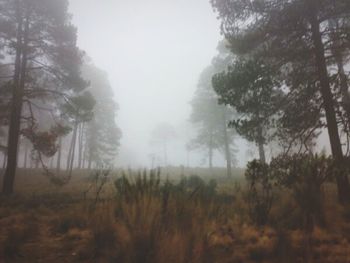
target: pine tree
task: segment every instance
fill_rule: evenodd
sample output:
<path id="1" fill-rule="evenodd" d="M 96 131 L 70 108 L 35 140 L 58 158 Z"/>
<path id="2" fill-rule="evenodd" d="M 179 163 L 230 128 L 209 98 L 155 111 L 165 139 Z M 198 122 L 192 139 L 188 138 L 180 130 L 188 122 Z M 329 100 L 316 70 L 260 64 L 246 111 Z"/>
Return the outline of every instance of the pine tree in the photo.
<path id="1" fill-rule="evenodd" d="M 76 28 L 71 26 L 67 0 L 0 0 L 0 37 L 3 44 L 3 53 L 9 63 L 10 76 L 5 76 L 10 90 L 8 152 L 7 166 L 4 178 L 3 189 L 3 194 L 12 194 L 17 163 L 17 156 L 20 134 L 24 133 L 32 140 L 40 138 L 54 144 L 58 134 L 47 134 L 39 130 L 34 109 L 53 113 L 59 110 L 59 105 L 70 99 L 71 95 L 84 89 L 87 84 L 80 78 L 80 66 L 83 53 L 76 46 Z M 39 144 L 37 140 L 32 142 L 36 150 L 43 150 L 47 155 L 55 153 L 42 148 L 44 144 Z M 54 145 L 45 144 L 48 148 L 55 149 Z M 54 128 L 47 132 L 55 132 Z M 21 119 L 26 121 L 21 123 Z"/>
<path id="2" fill-rule="evenodd" d="M 335 1 L 331 0 L 294 0 L 290 1 L 268 0 L 258 1 L 232 0 L 211 0 L 213 6 L 222 20 L 222 30 L 229 41 L 233 50 L 238 53 L 243 54 L 249 53 L 264 59 L 270 64 L 284 69 L 299 63 L 305 66 L 308 71 L 312 73 L 310 77 L 313 81 L 322 100 L 322 110 L 325 115 L 326 122 L 332 154 L 340 165 L 343 161 L 343 153 L 338 124 L 337 103 L 335 94 L 332 90 L 329 67 L 332 63 L 333 56 L 330 55 L 335 47 L 342 55 L 346 55 L 350 49 L 349 42 L 349 24 L 347 20 L 350 14 L 350 2 L 346 0 Z M 338 174 L 337 179 L 339 202 L 345 203 L 350 201 L 350 186 L 346 174 Z M 343 33 L 336 35 L 341 37 L 340 45 L 335 45 L 331 38 L 334 33 L 334 28 L 330 29 L 327 25 L 334 20 L 341 21 L 341 26 L 336 30 Z M 306 111 L 306 105 L 298 105 Z"/>
<path id="3" fill-rule="evenodd" d="M 119 149 L 121 135 L 121 131 L 117 125 L 116 121 L 118 106 L 114 99 L 114 96 L 112 88 L 108 80 L 108 75 L 103 71 L 98 68 L 91 63 L 86 63 L 83 68 L 83 75 L 90 83 L 90 88 L 89 90 L 93 95 L 96 101 L 96 104 L 94 108 L 94 114 L 92 120 L 84 126 L 84 136 L 85 152 L 83 157 L 88 160 L 88 167 L 97 166 L 109 166 L 113 165 Z"/>
<path id="4" fill-rule="evenodd" d="M 212 65 L 204 70 L 201 75 L 199 81 L 194 97 L 191 102 L 192 110 L 190 121 L 194 124 L 197 129 L 197 135 L 190 143 L 191 149 L 206 149 L 208 152 L 209 168 L 212 169 L 213 165 L 213 155 L 215 150 L 223 151 L 227 165 L 227 173 L 230 178 L 232 172 L 232 166 L 235 162 L 234 153 L 235 151 L 233 141 L 235 135 L 234 130 L 228 128 L 229 121 L 234 113 L 230 108 L 219 104 L 217 95 L 216 95 L 212 85 L 211 80 L 215 73 L 222 68 L 217 69 Z"/>

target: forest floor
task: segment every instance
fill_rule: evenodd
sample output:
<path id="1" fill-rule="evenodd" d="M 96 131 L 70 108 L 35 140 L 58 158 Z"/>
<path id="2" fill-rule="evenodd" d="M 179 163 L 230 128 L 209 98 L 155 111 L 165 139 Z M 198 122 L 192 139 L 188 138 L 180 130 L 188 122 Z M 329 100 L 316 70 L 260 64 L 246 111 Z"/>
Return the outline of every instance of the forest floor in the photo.
<path id="1" fill-rule="evenodd" d="M 197 262 L 206 263 L 297 262 L 343 263 L 350 262 L 350 209 L 337 205 L 334 184 L 328 184 L 324 189 L 324 221 L 322 225 L 315 225 L 311 234 L 307 234 L 300 225 L 303 218 L 287 193 L 279 192 L 270 212 L 269 221 L 266 225 L 258 227 L 252 223 L 249 217 L 249 208 L 244 198 L 245 186 L 239 170 L 235 180 L 218 179 L 215 198 L 202 200 L 189 195 L 184 196 L 156 194 L 144 188 L 130 196 L 121 197 L 116 194 L 115 177 L 109 178 L 104 185 L 81 172 L 72 178 L 71 182 L 63 187 L 53 185 L 37 171 L 20 170 L 16 183 L 16 196 L 9 198 L 1 197 L 0 202 L 0 262 L 74 262 L 181 263 Z M 204 175 L 208 182 L 209 177 Z"/>

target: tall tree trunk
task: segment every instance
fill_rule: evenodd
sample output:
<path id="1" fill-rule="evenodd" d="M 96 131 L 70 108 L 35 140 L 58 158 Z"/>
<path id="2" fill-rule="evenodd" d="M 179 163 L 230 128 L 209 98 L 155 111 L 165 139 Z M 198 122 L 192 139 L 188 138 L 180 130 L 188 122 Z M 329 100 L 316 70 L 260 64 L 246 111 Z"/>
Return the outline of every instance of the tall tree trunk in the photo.
<path id="1" fill-rule="evenodd" d="M 338 128 L 334 106 L 333 95 L 330 86 L 327 67 L 326 63 L 324 46 L 322 41 L 322 37 L 320 31 L 320 25 L 318 19 L 317 11 L 318 3 L 313 0 L 309 0 L 310 6 L 310 21 L 312 34 L 312 38 L 314 47 L 314 53 L 316 61 L 317 70 L 321 88 L 321 94 L 323 99 L 328 131 L 332 154 L 336 161 L 341 165 L 343 161 L 343 155 L 340 137 L 338 132 Z M 350 188 L 349 181 L 347 175 L 343 173 L 339 173 L 336 177 L 337 184 L 338 190 L 338 198 L 340 203 L 344 204 L 350 202 Z"/>
<path id="2" fill-rule="evenodd" d="M 80 169 L 82 168 L 83 154 L 83 149 L 84 145 L 83 143 L 84 135 L 84 131 L 85 123 L 81 123 L 83 124 L 80 124 L 79 135 L 79 146 L 78 150 L 79 148 L 78 159 L 78 168 Z"/>
<path id="3" fill-rule="evenodd" d="M 259 158 L 262 163 L 266 163 L 266 159 L 264 145 L 264 139 L 263 130 L 261 126 L 259 126 L 258 129 L 258 139 L 257 144 L 259 152 Z"/>
<path id="4" fill-rule="evenodd" d="M 75 132 L 73 129 L 73 133 L 71 138 L 71 142 L 69 148 L 68 157 L 67 155 L 66 170 L 68 173 L 69 169 L 69 168 L 72 156 L 73 143 L 74 137 L 74 132 Z"/>
<path id="5" fill-rule="evenodd" d="M 264 147 L 264 143 L 261 141 L 260 140 L 258 144 L 259 154 L 259 158 L 262 163 L 266 163 L 265 151 Z"/>
<path id="6" fill-rule="evenodd" d="M 24 147 L 25 147 L 24 154 L 24 162 L 23 166 L 25 170 L 27 167 L 28 152 L 28 145 L 26 141 Z"/>
<path id="7" fill-rule="evenodd" d="M 29 21 L 28 16 L 26 19 L 24 33 L 22 28 L 23 24 L 23 20 L 21 15 L 18 10 L 18 23 L 17 34 L 16 49 L 15 70 L 13 82 L 13 90 L 11 108 L 10 125 L 9 129 L 8 144 L 8 154 L 7 165 L 4 177 L 3 186 L 2 192 L 6 195 L 10 195 L 13 193 L 15 174 L 16 172 L 20 131 L 20 124 L 23 101 L 22 101 L 25 83 L 26 74 L 27 58 L 27 48 L 29 25 Z M 18 1 L 16 4 L 19 5 Z"/>
<path id="8" fill-rule="evenodd" d="M 336 48 L 332 48 L 332 53 L 334 58 L 337 65 L 339 78 L 340 78 L 340 90 L 342 98 L 342 105 L 346 113 L 347 119 L 349 122 L 350 120 L 350 96 L 348 88 L 348 80 L 344 69 L 344 65 L 343 56 L 340 50 L 335 47 Z M 334 44 L 338 43 L 337 36 L 337 30 L 339 30 L 339 26 L 338 21 L 334 20 L 330 20 L 328 24 L 332 32 L 331 36 L 334 43 Z"/>
<path id="9" fill-rule="evenodd" d="M 2 166 L 4 170 L 6 168 L 7 160 L 7 153 L 4 152 L 3 155 L 3 166 Z"/>
<path id="10" fill-rule="evenodd" d="M 57 159 L 56 168 L 56 172 L 59 173 L 61 168 L 61 162 L 62 146 L 62 137 L 59 137 L 59 140 L 58 147 L 59 145 Z"/>
<path id="11" fill-rule="evenodd" d="M 86 162 L 88 162 L 87 158 L 89 155 L 89 146 L 87 141 L 86 140 L 85 145 L 83 152 L 83 169 L 87 168 L 86 167 Z"/>
<path id="12" fill-rule="evenodd" d="M 228 127 L 226 115 L 226 109 L 223 109 L 223 123 L 224 141 L 225 152 L 227 171 L 227 177 L 230 178 L 232 177 L 232 161 L 230 145 L 230 139 L 228 135 Z"/>
<path id="13" fill-rule="evenodd" d="M 73 174 L 72 173 L 74 162 L 75 152 L 76 144 L 78 129 L 78 125 L 77 120 L 74 126 L 74 129 L 72 141 L 72 145 L 70 146 L 72 146 L 71 157 L 69 167 L 68 173 L 69 177 Z"/>
<path id="14" fill-rule="evenodd" d="M 349 122 L 350 118 L 350 97 L 348 89 L 347 78 L 346 74 L 345 73 L 343 59 L 341 55 L 335 55 L 335 59 L 337 64 L 339 77 L 340 77 L 340 85 L 342 97 L 342 105 L 346 113 Z"/>
<path id="15" fill-rule="evenodd" d="M 50 169 L 53 169 L 54 167 L 54 157 L 53 155 L 50 159 Z"/>
<path id="16" fill-rule="evenodd" d="M 92 166 L 92 160 L 91 155 L 89 155 L 88 166 L 88 170 L 91 170 Z"/>
<path id="17" fill-rule="evenodd" d="M 77 134 L 78 140 L 78 169 L 81 169 L 82 155 L 81 156 L 82 148 L 81 150 L 82 142 L 81 144 L 82 136 L 82 125 L 81 123 L 78 127 L 78 136 Z"/>
<path id="18" fill-rule="evenodd" d="M 87 153 L 86 149 L 87 147 L 86 144 L 83 150 L 82 168 L 85 169 L 86 159 L 86 151 Z"/>

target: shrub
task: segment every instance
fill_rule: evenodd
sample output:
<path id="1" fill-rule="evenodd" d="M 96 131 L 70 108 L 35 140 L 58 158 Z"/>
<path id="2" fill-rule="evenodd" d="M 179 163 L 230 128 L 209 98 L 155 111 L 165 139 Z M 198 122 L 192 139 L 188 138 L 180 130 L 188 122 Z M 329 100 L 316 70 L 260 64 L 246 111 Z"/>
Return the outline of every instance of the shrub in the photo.
<path id="1" fill-rule="evenodd" d="M 326 180 L 331 177 L 334 170 L 334 164 L 332 159 L 322 156 L 307 154 L 295 154 L 291 156 L 283 155 L 277 157 L 272 160 L 270 167 L 277 184 L 284 188 L 291 189 L 296 203 L 300 209 L 304 218 L 302 223 L 303 227 L 307 232 L 312 232 L 315 222 L 324 225 L 323 202 L 321 187 Z"/>
<path id="2" fill-rule="evenodd" d="M 136 172 L 136 173 L 129 170 L 128 174 L 123 171 L 122 176 L 115 181 L 114 184 L 117 191 L 117 198 L 124 200 L 127 202 L 137 201 L 148 195 L 161 195 L 160 178 L 160 169 L 156 170 L 150 170 L 148 173 L 147 170 L 141 171 Z"/>
<path id="3" fill-rule="evenodd" d="M 181 190 L 183 194 L 188 194 L 190 198 L 196 198 L 196 197 L 202 200 L 206 200 L 211 199 L 215 196 L 216 192 L 217 182 L 213 179 L 212 179 L 207 183 L 200 177 L 196 175 L 190 175 L 192 176 L 182 178 L 178 185 L 178 189 L 182 189 Z"/>
<path id="4" fill-rule="evenodd" d="M 252 221 L 259 226 L 267 224 L 269 214 L 271 207 L 273 198 L 272 191 L 272 182 L 270 174 L 269 165 L 258 160 L 254 160 L 248 163 L 247 168 L 245 175 L 249 185 L 248 187 L 248 191 L 246 195 L 246 199 L 249 206 L 249 214 Z"/>

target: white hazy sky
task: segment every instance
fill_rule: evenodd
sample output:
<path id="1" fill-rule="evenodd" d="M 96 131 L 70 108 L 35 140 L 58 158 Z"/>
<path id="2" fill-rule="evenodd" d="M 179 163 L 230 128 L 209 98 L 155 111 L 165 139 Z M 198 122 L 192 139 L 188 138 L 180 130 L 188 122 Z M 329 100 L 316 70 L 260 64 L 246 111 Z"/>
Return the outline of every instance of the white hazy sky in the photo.
<path id="1" fill-rule="evenodd" d="M 149 144 L 150 133 L 157 123 L 166 122 L 171 124 L 178 130 L 179 138 L 170 144 L 168 151 L 168 159 L 171 164 L 186 164 L 187 158 L 184 146 L 189 136 L 188 120 L 190 113 L 190 107 L 189 102 L 193 95 L 200 72 L 209 64 L 216 53 L 216 47 L 220 37 L 219 23 L 210 5 L 209 0 L 130 0 L 126 1 L 116 0 L 70 0 L 70 10 L 73 15 L 73 22 L 78 28 L 78 45 L 90 55 L 96 65 L 107 72 L 115 93 L 115 99 L 119 104 L 118 123 L 123 133 L 120 161 L 121 165 L 146 165 L 150 163 L 148 155 L 160 151 Z M 191 161 L 191 165 L 200 165 L 199 159 L 197 154 Z"/>

